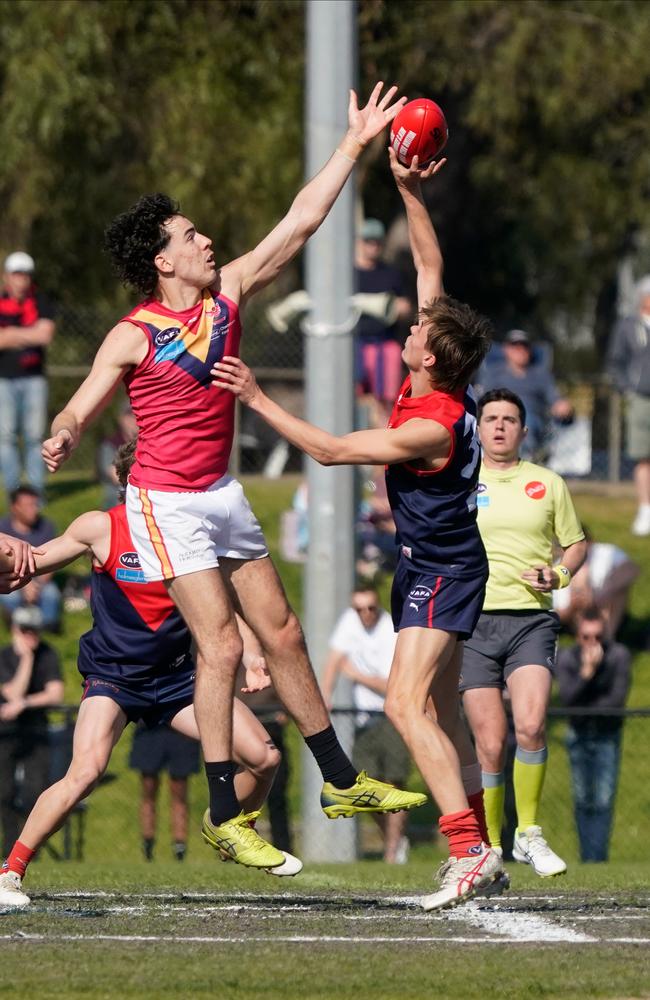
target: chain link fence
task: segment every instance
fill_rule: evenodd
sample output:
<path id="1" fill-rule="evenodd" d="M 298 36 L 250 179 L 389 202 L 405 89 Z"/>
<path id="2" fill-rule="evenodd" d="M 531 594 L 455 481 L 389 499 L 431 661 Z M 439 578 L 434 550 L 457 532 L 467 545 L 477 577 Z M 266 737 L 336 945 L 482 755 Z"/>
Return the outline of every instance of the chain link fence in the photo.
<path id="1" fill-rule="evenodd" d="M 616 482 L 631 477 L 632 465 L 625 457 L 623 427 L 624 401 L 602 376 L 565 376 L 561 380 L 562 390 L 567 393 L 575 408 L 575 418 L 568 426 L 549 422 L 545 449 L 550 466 L 565 477 Z M 259 380 L 269 394 L 292 412 L 302 415 L 304 411 L 304 335 L 299 321 L 292 321 L 284 334 L 272 329 L 267 315 L 268 303 L 260 298 L 247 309 L 241 355 L 254 369 Z M 57 333 L 49 353 L 50 413 L 51 417 L 62 408 L 85 376 L 105 332 L 119 320 L 120 315 L 111 310 L 77 306 L 62 309 L 58 318 Z M 271 477 L 302 469 L 302 457 L 285 443 L 262 421 L 243 406 L 238 411 L 236 440 L 231 464 L 234 474 L 263 473 Z M 86 434 L 67 466 L 69 474 L 94 475 L 98 442 L 114 431 L 117 410 L 123 397 L 119 394 L 111 405 Z M 358 423 L 365 426 L 366 416 L 360 411 Z"/>

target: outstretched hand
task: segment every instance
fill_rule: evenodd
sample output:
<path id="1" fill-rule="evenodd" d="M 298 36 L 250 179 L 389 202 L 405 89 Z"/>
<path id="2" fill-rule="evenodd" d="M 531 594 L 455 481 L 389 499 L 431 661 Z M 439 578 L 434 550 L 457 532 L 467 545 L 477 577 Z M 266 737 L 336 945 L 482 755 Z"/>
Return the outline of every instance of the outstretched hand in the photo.
<path id="1" fill-rule="evenodd" d="M 348 109 L 349 125 L 350 130 L 354 137 L 361 145 L 365 146 L 386 127 L 398 113 L 407 101 L 405 96 L 390 104 L 397 91 L 397 86 L 391 86 L 380 100 L 381 91 L 384 85 L 381 81 L 375 86 L 365 107 L 359 109 L 356 92 L 351 89 Z"/>
<path id="2" fill-rule="evenodd" d="M 425 168 L 420 168 L 418 156 L 413 156 L 410 166 L 405 166 L 400 162 L 394 149 L 389 146 L 388 150 L 391 169 L 397 185 L 412 191 L 423 181 L 437 174 L 447 164 L 447 159 L 443 158 L 437 162 L 433 161 Z"/>
<path id="3" fill-rule="evenodd" d="M 224 356 L 221 361 L 216 363 L 211 370 L 211 375 L 215 376 L 212 383 L 215 387 L 226 389 L 231 392 L 247 405 L 251 405 L 255 398 L 261 391 L 251 370 L 239 357 Z"/>

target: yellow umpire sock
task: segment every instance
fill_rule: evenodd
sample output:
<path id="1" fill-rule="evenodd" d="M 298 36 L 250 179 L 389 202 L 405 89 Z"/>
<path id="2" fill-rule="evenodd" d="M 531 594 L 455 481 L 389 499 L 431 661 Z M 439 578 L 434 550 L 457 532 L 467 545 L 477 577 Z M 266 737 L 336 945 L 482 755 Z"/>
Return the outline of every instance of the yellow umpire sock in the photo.
<path id="1" fill-rule="evenodd" d="M 517 832 L 520 833 L 537 824 L 537 816 L 546 769 L 548 752 L 546 747 L 535 751 L 526 751 L 517 745 L 513 770 L 513 784 L 518 824 Z"/>
<path id="2" fill-rule="evenodd" d="M 505 778 L 503 772 L 493 773 L 482 771 L 482 780 L 484 795 L 484 806 L 491 847 L 500 847 L 504 810 L 505 788 Z"/>

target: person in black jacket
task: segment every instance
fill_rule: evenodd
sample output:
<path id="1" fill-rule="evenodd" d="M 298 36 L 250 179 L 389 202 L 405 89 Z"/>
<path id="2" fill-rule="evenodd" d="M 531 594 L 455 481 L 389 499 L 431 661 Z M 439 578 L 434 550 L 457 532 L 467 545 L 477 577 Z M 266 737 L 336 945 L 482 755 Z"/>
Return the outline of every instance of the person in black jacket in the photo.
<path id="1" fill-rule="evenodd" d="M 596 714 L 587 716 L 582 714 L 570 717 L 567 740 L 572 776 L 575 816 L 580 844 L 581 860 L 585 862 L 607 861 L 619 771 L 623 718 L 619 715 Z M 577 620 L 576 645 L 558 651 L 556 672 L 561 702 L 568 707 L 590 708 L 596 710 L 624 708 L 630 684 L 631 653 L 624 645 L 607 640 L 606 619 L 596 606 L 583 610 Z"/>
<path id="2" fill-rule="evenodd" d="M 47 707 L 62 703 L 64 692 L 58 653 L 40 638 L 44 618 L 38 607 L 17 607 L 12 618 L 12 643 L 0 650 L 0 818 L 2 822 L 2 850 L 5 857 L 18 837 L 26 815 L 48 783 L 50 756 L 47 727 Z M 19 784 L 17 780 L 19 764 L 23 776 Z"/>
<path id="3" fill-rule="evenodd" d="M 615 384 L 627 397 L 627 453 L 635 463 L 634 475 L 638 504 L 637 515 L 631 527 L 633 534 L 642 536 L 650 535 L 650 274 L 638 281 L 635 292 L 636 314 L 619 319 L 613 331 L 608 360 L 608 370 Z"/>

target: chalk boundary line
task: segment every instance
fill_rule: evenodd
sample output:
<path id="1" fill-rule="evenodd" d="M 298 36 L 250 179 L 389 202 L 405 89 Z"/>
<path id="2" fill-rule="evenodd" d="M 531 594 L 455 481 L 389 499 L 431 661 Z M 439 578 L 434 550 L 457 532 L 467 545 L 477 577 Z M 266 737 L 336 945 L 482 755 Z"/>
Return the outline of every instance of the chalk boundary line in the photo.
<path id="1" fill-rule="evenodd" d="M 207 936 L 149 935 L 73 934 L 56 935 L 17 932 L 0 935 L 0 941 L 33 943 L 82 942 L 157 943 L 185 944 L 189 943 L 208 944 L 236 944 L 267 943 L 272 944 L 285 943 L 308 944 L 329 943 L 357 945 L 362 944 L 490 944 L 494 945 L 511 944 L 568 944 L 650 944 L 650 938 L 630 938 L 626 937 L 598 938 L 585 937 L 577 941 L 573 938 L 558 938 L 543 941 L 501 936 L 486 937 L 466 936 L 438 937 L 434 936 L 366 937 L 357 936 L 348 937 L 313 935 L 259 936 Z"/>
<path id="2" fill-rule="evenodd" d="M 289 911 L 306 914 L 311 919 L 327 915 L 322 911 L 342 903 L 349 908 L 373 905 L 379 908 L 375 915 L 340 913 L 338 917 L 350 920 L 375 919 L 379 922 L 401 918 L 427 920 L 431 926 L 458 923 L 464 929 L 473 927 L 479 933 L 469 937 L 465 934 L 380 936 L 303 934 L 269 935 L 209 935 L 41 934 L 18 931 L 0 936 L 0 940 L 34 942 L 60 941 L 149 942 L 177 942 L 214 944 L 259 943 L 416 944 L 464 944 L 468 943 L 485 944 L 650 944 L 650 938 L 642 937 L 592 935 L 562 924 L 563 911 L 572 920 L 586 915 L 564 910 L 553 914 L 553 919 L 547 914 L 512 909 L 510 903 L 563 902 L 572 900 L 570 896 L 528 895 L 469 902 L 458 909 L 432 914 L 423 914 L 418 907 L 419 896 L 298 896 L 289 892 L 263 896 L 258 894 L 172 893 L 128 893 L 86 890 L 36 893 L 33 898 L 37 904 L 32 912 L 39 910 L 38 902 L 77 900 L 121 901 L 97 917 L 120 913 L 144 916 L 148 909 L 160 914 L 166 904 L 170 904 L 166 916 L 172 915 L 175 906 L 186 908 L 188 903 L 210 902 L 212 911 L 258 911 L 273 916 Z M 589 900 L 591 905 L 614 905 L 615 911 L 609 917 L 613 922 L 630 918 L 622 910 L 646 909 L 647 903 L 623 907 L 615 896 L 600 896 Z M 126 899 L 138 900 L 138 907 L 120 905 Z M 392 907 L 397 911 L 394 915 L 385 911 Z M 7 911 L 13 915 L 25 911 Z M 643 919 L 642 914 L 635 914 L 636 919 Z M 147 908 L 149 901 L 156 905 Z"/>

